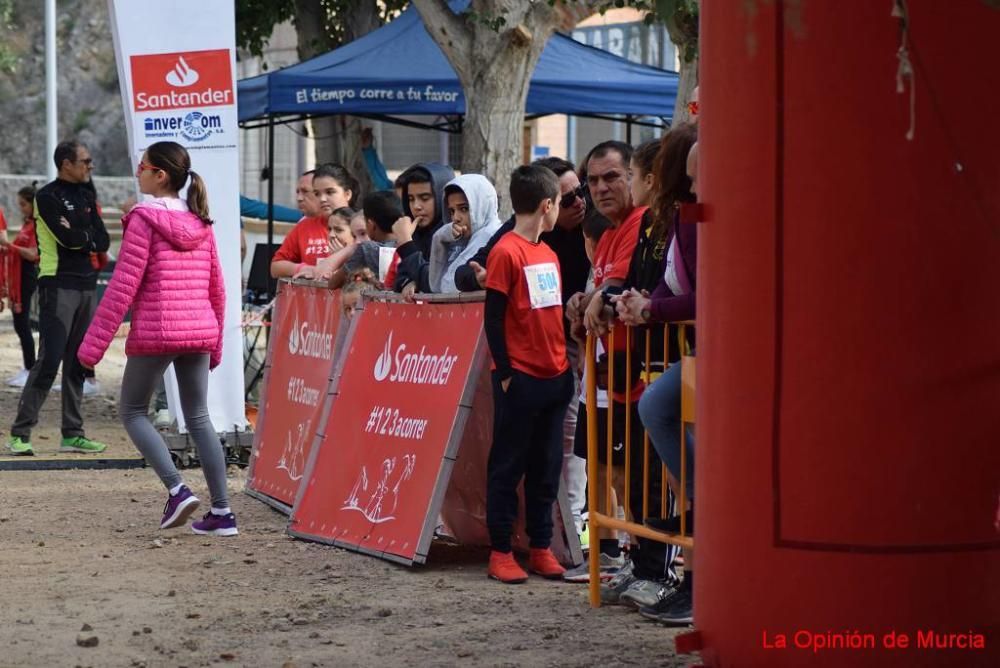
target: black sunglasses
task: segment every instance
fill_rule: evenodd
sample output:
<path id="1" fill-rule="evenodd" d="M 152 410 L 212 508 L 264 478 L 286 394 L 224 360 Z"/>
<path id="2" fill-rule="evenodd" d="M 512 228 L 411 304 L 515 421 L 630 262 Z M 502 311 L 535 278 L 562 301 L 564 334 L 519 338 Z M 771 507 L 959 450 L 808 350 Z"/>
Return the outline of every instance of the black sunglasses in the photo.
<path id="1" fill-rule="evenodd" d="M 578 197 L 585 200 L 587 189 L 586 184 L 581 184 L 575 189 L 561 196 L 559 204 L 561 208 L 567 208 L 573 205 Z"/>
<path id="2" fill-rule="evenodd" d="M 82 163 L 89 166 L 93 164 L 93 159 L 91 158 L 87 158 L 80 160 L 76 160 L 73 162 Z"/>

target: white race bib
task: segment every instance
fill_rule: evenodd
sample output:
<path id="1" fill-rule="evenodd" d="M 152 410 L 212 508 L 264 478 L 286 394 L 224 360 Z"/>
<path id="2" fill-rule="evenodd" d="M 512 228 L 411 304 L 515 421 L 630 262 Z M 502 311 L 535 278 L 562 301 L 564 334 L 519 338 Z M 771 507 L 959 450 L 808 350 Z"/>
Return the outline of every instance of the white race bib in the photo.
<path id="1" fill-rule="evenodd" d="M 531 308 L 538 309 L 562 305 L 559 273 L 555 263 L 542 263 L 540 264 L 525 266 L 524 271 L 528 286 Z"/>
<path id="2" fill-rule="evenodd" d="M 676 272 L 677 250 L 676 236 L 674 236 L 668 249 L 665 266 L 664 279 L 667 286 L 673 294 L 679 296 L 684 294 Z"/>
<path id="3" fill-rule="evenodd" d="M 379 249 L 379 275 L 378 277 L 380 282 L 384 281 L 387 273 L 391 265 L 392 260 L 396 250 L 394 247 L 389 247 L 381 246 Z M 392 286 L 387 286 L 387 289 L 392 289 Z"/>

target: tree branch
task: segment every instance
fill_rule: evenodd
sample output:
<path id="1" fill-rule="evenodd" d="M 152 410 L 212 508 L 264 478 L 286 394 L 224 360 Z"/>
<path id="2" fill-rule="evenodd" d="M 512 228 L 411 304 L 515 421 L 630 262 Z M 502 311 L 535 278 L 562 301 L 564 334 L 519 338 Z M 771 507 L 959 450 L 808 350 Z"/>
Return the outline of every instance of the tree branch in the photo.
<path id="1" fill-rule="evenodd" d="M 603 0 L 563 0 L 556 3 L 555 8 L 559 13 L 561 17 L 560 28 L 564 30 L 571 30 L 576 24 L 592 15 L 600 9 L 605 3 Z M 534 13 L 538 12 L 538 5 L 543 4 L 548 4 L 543 2 L 535 4 Z"/>
<path id="2" fill-rule="evenodd" d="M 413 0 L 412 4 L 417 10 L 428 32 L 446 55 L 447 59 L 458 69 L 457 63 L 465 63 L 471 61 L 472 51 L 472 35 L 469 27 L 462 18 L 453 13 L 445 0 Z"/>

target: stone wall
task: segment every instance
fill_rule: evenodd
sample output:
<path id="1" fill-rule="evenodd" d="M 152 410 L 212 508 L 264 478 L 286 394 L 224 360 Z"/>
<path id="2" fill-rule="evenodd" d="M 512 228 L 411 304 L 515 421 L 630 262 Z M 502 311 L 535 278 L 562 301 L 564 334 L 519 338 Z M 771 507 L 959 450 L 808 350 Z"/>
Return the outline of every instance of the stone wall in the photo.
<path id="1" fill-rule="evenodd" d="M 57 25 L 58 77 L 58 135 L 60 139 L 74 137 L 88 145 L 95 160 L 96 174 L 128 175 L 131 171 L 127 150 L 127 140 L 106 0 L 59 0 Z M 0 172 L 17 174 L 44 171 L 51 159 L 46 147 L 45 104 L 44 3 L 39 0 L 14 0 L 12 16 L 13 30 L 2 36 L 5 46 L 17 57 L 14 73 L 0 72 L 0 117 L 4 122 L 4 130 L 0 135 Z"/>

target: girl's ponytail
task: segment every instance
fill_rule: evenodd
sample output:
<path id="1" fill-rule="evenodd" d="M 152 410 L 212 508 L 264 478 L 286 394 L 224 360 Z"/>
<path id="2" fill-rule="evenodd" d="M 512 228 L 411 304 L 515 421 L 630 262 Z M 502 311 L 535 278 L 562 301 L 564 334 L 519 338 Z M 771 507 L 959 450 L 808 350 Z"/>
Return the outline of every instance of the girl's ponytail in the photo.
<path id="1" fill-rule="evenodd" d="M 178 143 L 169 141 L 162 141 L 150 145 L 146 150 L 146 154 L 152 166 L 167 173 L 172 191 L 179 192 L 187 183 L 188 187 L 187 202 L 190 211 L 196 215 L 207 224 L 213 223 L 209 215 L 207 188 L 202 178 L 192 170 L 190 157 L 186 149 Z"/>
<path id="2" fill-rule="evenodd" d="M 210 218 L 209 211 L 207 189 L 203 180 L 194 170 L 188 170 L 190 182 L 188 186 L 187 203 L 190 211 L 199 217 L 207 224 L 213 224 L 214 221 Z"/>

